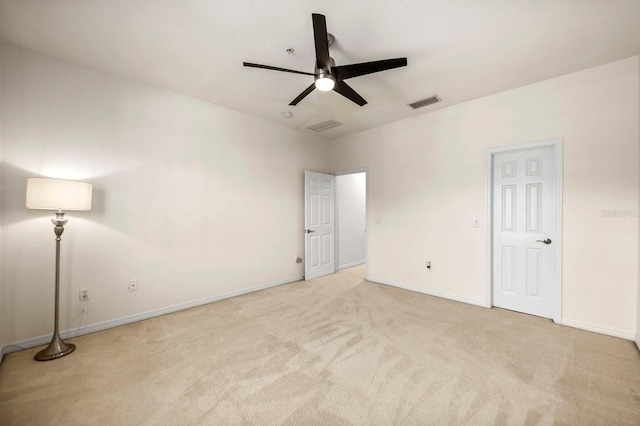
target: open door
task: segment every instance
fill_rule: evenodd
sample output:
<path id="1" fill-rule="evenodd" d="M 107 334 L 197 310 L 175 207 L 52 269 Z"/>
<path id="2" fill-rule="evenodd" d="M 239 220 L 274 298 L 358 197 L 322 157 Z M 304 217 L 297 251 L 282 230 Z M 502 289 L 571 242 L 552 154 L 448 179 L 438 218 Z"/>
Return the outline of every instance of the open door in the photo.
<path id="1" fill-rule="evenodd" d="M 335 176 L 327 174 L 305 171 L 305 279 L 308 280 L 336 272 L 335 254 Z"/>

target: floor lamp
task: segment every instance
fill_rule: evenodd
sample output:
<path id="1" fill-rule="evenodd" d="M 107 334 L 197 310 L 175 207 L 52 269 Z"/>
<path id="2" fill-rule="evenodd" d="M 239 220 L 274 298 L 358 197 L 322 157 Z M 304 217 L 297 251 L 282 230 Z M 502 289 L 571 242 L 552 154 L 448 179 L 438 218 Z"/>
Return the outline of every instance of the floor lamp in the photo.
<path id="1" fill-rule="evenodd" d="M 86 211 L 91 210 L 92 192 L 92 184 L 76 181 L 45 178 L 29 178 L 27 181 L 26 208 L 33 209 L 55 210 L 56 217 L 52 219 L 56 241 L 55 280 L 55 310 L 54 333 L 51 341 L 46 348 L 35 355 L 35 360 L 42 361 L 53 360 L 67 355 L 75 350 L 75 345 L 63 341 L 59 334 L 59 310 L 60 246 L 61 236 L 64 230 L 64 225 L 69 221 L 64 216 L 64 210 Z"/>

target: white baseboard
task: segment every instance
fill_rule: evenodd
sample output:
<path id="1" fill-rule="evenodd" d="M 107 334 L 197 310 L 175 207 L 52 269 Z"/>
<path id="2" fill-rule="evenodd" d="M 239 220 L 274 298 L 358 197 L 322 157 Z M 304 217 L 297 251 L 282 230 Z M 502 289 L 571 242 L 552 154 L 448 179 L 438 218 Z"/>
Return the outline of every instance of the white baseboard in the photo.
<path id="1" fill-rule="evenodd" d="M 245 289 L 237 290 L 205 298 L 153 310 L 131 315 L 124 317 L 88 325 L 60 332 L 61 337 L 65 339 L 112 328 L 171 313 L 246 294 L 302 280 L 303 276 L 297 276 L 279 281 L 263 284 Z M 0 362 L 5 354 L 43 345 L 47 344 L 51 339 L 52 334 L 49 334 L 10 343 L 2 347 L 0 354 Z"/>
<path id="2" fill-rule="evenodd" d="M 264 284 L 245 289 L 233 291 L 209 297 L 127 316 L 98 323 L 86 325 L 77 329 L 65 330 L 59 333 L 65 339 L 112 328 L 179 311 L 242 295 L 302 280 L 302 275 L 283 280 Z M 370 277 L 368 281 L 416 292 L 455 301 L 482 307 L 486 307 L 486 301 L 466 298 L 443 292 L 431 290 L 404 283 L 400 283 L 374 277 Z M 562 324 L 568 326 L 584 330 L 612 336 L 634 341 L 635 335 L 631 333 L 563 318 Z M 52 334 L 48 334 L 7 344 L 0 351 L 0 363 L 5 354 L 43 345 L 49 343 Z M 636 345 L 640 348 L 639 342 L 635 341 Z"/>
<path id="3" fill-rule="evenodd" d="M 345 269 L 366 263 L 366 260 L 364 259 L 359 261 L 348 263 L 349 264 L 339 265 L 337 268 L 337 270 Z"/>
<path id="4" fill-rule="evenodd" d="M 408 284 L 394 282 L 378 278 L 372 277 L 369 281 L 404 289 L 438 297 L 451 300 L 483 307 L 487 307 L 486 301 L 461 297 L 442 292 L 430 290 Z M 563 318 L 561 324 L 563 325 L 597 333 L 634 341 L 635 337 L 633 333 L 581 322 Z M 640 346 L 637 341 L 636 344 L 640 351 Z"/>
<path id="5" fill-rule="evenodd" d="M 562 319 L 562 325 L 570 326 L 571 327 L 602 334 L 625 339 L 633 341 L 635 337 L 634 333 L 613 329 L 592 324 L 573 320 L 565 318 Z"/>
<path id="6" fill-rule="evenodd" d="M 486 307 L 486 302 L 482 300 L 467 298 L 447 293 L 428 289 L 409 284 L 395 282 L 375 277 L 370 277 L 368 281 L 399 288 L 446 299 L 469 304 L 482 307 Z"/>

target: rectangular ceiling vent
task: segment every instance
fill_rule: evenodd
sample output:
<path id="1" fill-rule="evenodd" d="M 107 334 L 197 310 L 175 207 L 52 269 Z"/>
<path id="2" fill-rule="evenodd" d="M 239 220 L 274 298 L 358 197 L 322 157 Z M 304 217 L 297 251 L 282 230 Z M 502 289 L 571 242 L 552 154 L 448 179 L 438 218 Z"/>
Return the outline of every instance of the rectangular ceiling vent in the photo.
<path id="1" fill-rule="evenodd" d="M 418 101 L 409 104 L 413 109 L 417 109 L 420 108 L 440 102 L 441 102 L 441 100 L 437 95 L 433 95 L 435 96 Z"/>
<path id="2" fill-rule="evenodd" d="M 320 123 L 307 127 L 308 130 L 311 130 L 315 132 L 321 132 L 343 125 L 343 123 L 338 122 L 334 120 L 331 120 Z"/>

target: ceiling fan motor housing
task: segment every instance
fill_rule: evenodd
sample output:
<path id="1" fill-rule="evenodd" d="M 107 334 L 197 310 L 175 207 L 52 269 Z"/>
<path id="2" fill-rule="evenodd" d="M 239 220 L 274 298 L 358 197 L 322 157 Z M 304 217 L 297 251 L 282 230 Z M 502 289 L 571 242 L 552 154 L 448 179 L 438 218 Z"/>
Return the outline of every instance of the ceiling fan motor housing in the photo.
<path id="1" fill-rule="evenodd" d="M 331 73 L 331 69 L 327 70 L 320 68 L 316 63 L 314 82 L 317 89 L 321 91 L 330 91 L 335 87 L 336 79 Z M 330 57 L 329 59 L 330 67 L 334 67 L 335 63 L 334 59 Z"/>
<path id="2" fill-rule="evenodd" d="M 326 77 L 321 77 L 324 78 L 328 78 L 327 75 L 332 75 L 331 70 L 331 68 L 335 67 L 335 60 L 329 56 L 330 68 L 326 70 L 322 68 L 316 63 L 315 71 L 315 75 L 318 76 L 322 75 Z"/>

